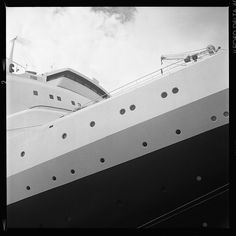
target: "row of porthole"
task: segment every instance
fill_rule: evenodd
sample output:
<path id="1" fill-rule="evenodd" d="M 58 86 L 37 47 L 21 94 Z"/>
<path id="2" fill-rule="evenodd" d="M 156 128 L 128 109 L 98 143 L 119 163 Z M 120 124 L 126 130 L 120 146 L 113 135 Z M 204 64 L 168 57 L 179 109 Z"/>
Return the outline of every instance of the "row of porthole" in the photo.
<path id="1" fill-rule="evenodd" d="M 100 162 L 103 163 L 105 162 L 105 159 L 104 158 L 100 158 Z M 72 168 L 70 172 L 72 173 L 70 174 L 75 174 L 75 170 L 73 169 Z M 56 181 L 57 177 L 56 179 L 56 176 L 52 176 L 52 180 L 55 181 Z M 31 189 L 30 186 L 26 186 L 26 189 L 29 190 Z"/>
<path id="2" fill-rule="evenodd" d="M 75 170 L 73 169 L 71 169 L 71 174 L 75 174 Z M 52 180 L 55 181 L 56 181 L 56 176 L 52 176 Z M 26 189 L 29 190 L 31 189 L 30 186 L 27 186 Z"/>
<path id="3" fill-rule="evenodd" d="M 178 93 L 179 89 L 176 87 L 175 86 L 172 90 L 173 95 L 174 94 Z M 137 108 L 136 107 L 133 103 L 132 105 L 129 106 L 131 107 L 129 107 L 131 111 L 133 111 Z M 124 115 L 126 111 L 123 107 L 121 110 L 120 108 L 120 114 L 123 115 Z M 164 92 L 160 95 L 164 98 L 167 97 L 167 92 Z M 95 121 L 91 121 L 90 124 L 91 127 L 94 127 L 95 125 Z"/>
<path id="4" fill-rule="evenodd" d="M 136 107 L 133 103 L 131 106 L 130 104 L 130 110 L 133 111 L 137 108 Z M 123 107 L 120 111 L 121 116 L 122 115 L 126 112 L 124 108 Z M 91 121 L 90 123 L 90 127 L 94 127 L 95 125 L 95 121 Z"/>
<path id="5" fill-rule="evenodd" d="M 223 114 L 224 117 L 228 117 L 229 116 L 229 112 L 227 111 L 226 110 Z M 214 114 L 212 117 L 211 115 L 211 120 L 214 121 L 218 120 L 217 119 L 217 118 Z"/>
<path id="6" fill-rule="evenodd" d="M 177 135 L 180 135 L 181 134 L 181 130 L 178 129 L 175 131 Z M 147 147 L 147 142 L 145 141 L 142 143 L 143 147 Z"/>
<path id="7" fill-rule="evenodd" d="M 229 115 L 229 112 L 227 111 L 226 111 L 222 114 L 226 117 L 230 116 Z M 181 130 L 179 129 L 178 129 L 175 131 L 177 135 L 180 135 L 181 134 Z M 215 116 L 211 116 L 211 120 L 214 121 L 218 120 L 217 119 L 217 117 Z M 95 122 L 93 120 L 91 123 L 90 121 L 90 125 L 91 127 L 95 126 Z M 64 134 L 63 132 L 62 137 L 64 140 L 67 136 L 67 134 L 65 133 Z M 25 156 L 25 152 L 23 150 L 21 153 L 21 157 Z M 147 146 L 147 142 L 143 142 L 142 146 L 143 145 L 145 147 Z M 52 124 L 49 128 L 53 127 L 53 126 Z"/>
<path id="8" fill-rule="evenodd" d="M 38 96 L 38 91 L 34 90 L 33 91 L 33 95 Z M 51 94 L 49 94 L 49 98 L 52 99 L 54 99 L 54 96 Z M 57 96 L 57 100 L 60 101 L 61 101 L 61 97 L 59 96 Z M 74 103 L 76 102 L 72 100 L 71 103 L 73 103 L 71 104 L 75 106 L 76 104 Z M 81 107 L 81 105 L 78 101 L 78 106 Z"/>
<path id="9" fill-rule="evenodd" d="M 179 89 L 176 87 L 175 86 L 172 90 L 172 93 L 175 94 L 179 92 Z M 162 98 L 166 98 L 168 96 L 167 92 L 162 92 L 161 95 Z"/>
<path id="10" fill-rule="evenodd" d="M 196 179 L 199 183 L 202 179 L 202 177 L 200 176 L 196 176 Z M 105 162 L 105 159 L 104 158 L 100 158 L 100 162 L 103 162 L 101 163 Z M 71 169 L 71 174 L 75 174 L 75 170 L 73 169 Z M 53 176 L 52 179 L 54 181 L 56 181 L 56 176 Z M 162 190 L 163 192 L 166 191 L 165 187 L 162 187 Z M 29 190 L 30 190 L 30 186 L 27 186 L 26 189 Z"/>
<path id="11" fill-rule="evenodd" d="M 137 108 L 136 107 L 133 103 L 132 106 L 131 104 L 129 108 L 132 112 L 133 111 Z M 126 111 L 123 107 L 120 111 L 121 116 L 122 115 L 125 114 Z"/>
<path id="12" fill-rule="evenodd" d="M 64 134 L 63 132 L 62 137 L 64 140 L 67 136 L 67 134 L 65 133 Z M 177 129 L 176 132 L 176 134 L 179 134 L 177 135 L 181 134 L 181 130 Z M 147 146 L 147 142 L 145 141 L 141 144 L 145 147 Z M 23 150 L 21 153 L 21 157 L 25 156 L 25 152 Z M 102 158 L 99 160 L 102 162 L 106 161 Z"/>
<path id="13" fill-rule="evenodd" d="M 202 177 L 200 176 L 196 176 L 196 179 L 199 183 L 202 179 Z M 105 159 L 104 158 L 100 158 L 100 162 L 103 162 L 101 163 L 105 162 Z M 75 170 L 73 169 L 71 169 L 71 174 L 75 174 Z M 56 181 L 56 176 L 53 176 L 52 179 L 54 181 Z M 162 187 L 162 191 L 165 192 L 166 191 L 165 187 Z M 30 186 L 27 186 L 26 189 L 29 190 L 31 189 Z"/>

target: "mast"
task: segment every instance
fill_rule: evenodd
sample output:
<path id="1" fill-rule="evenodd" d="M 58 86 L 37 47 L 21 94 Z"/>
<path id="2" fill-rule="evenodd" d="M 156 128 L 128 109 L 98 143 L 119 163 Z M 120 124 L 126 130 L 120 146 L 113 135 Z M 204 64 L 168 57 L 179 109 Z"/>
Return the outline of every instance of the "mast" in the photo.
<path id="1" fill-rule="evenodd" d="M 17 36 L 11 40 L 12 42 L 12 46 L 9 58 L 12 63 L 13 60 L 13 54 L 14 50 L 15 42 L 17 38 Z"/>
<path id="2" fill-rule="evenodd" d="M 15 46 L 16 41 L 20 44 L 24 46 L 29 44 L 30 42 L 27 40 L 21 37 L 17 36 L 11 40 L 10 41 L 12 44 L 10 54 L 8 60 L 7 59 L 8 65 L 7 63 L 8 72 L 11 73 L 19 71 L 19 69 L 15 68 L 16 65 L 20 66 L 20 67 L 25 69 L 25 67 L 13 61 L 14 48 Z"/>
<path id="3" fill-rule="evenodd" d="M 17 36 L 10 41 L 12 41 L 12 45 L 10 53 L 9 60 L 8 72 L 12 73 L 13 72 L 14 72 L 13 56 L 14 49 L 16 38 L 17 40 Z"/>

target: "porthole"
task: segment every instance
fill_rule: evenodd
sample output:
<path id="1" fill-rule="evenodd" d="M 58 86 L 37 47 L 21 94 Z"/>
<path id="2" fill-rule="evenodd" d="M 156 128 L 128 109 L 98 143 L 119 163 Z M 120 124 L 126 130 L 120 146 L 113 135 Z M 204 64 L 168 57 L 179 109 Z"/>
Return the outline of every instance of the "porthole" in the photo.
<path id="1" fill-rule="evenodd" d="M 61 101 L 61 97 L 59 96 L 57 96 L 57 100 L 60 101 Z"/>
<path id="2" fill-rule="evenodd" d="M 125 113 L 125 109 L 121 109 L 120 112 L 121 116 L 122 115 Z"/>
<path id="3" fill-rule="evenodd" d="M 73 101 L 71 101 L 72 105 L 75 105 L 75 102 Z"/>
<path id="4" fill-rule="evenodd" d="M 71 169 L 71 173 L 74 174 L 75 172 L 75 170 L 73 169 Z"/>
<path id="5" fill-rule="evenodd" d="M 53 175 L 52 180 L 55 181 L 56 179 L 55 175 L 54 177 Z"/>
<path id="6" fill-rule="evenodd" d="M 67 134 L 65 133 L 63 133 L 62 137 L 64 140 L 67 136 Z"/>
<path id="7" fill-rule="evenodd" d="M 105 162 L 105 159 L 104 158 L 100 158 L 100 162 L 103 163 Z"/>
<path id="8" fill-rule="evenodd" d="M 196 179 L 199 183 L 202 179 L 202 177 L 201 176 L 197 176 Z"/>
<path id="9" fill-rule="evenodd" d="M 123 207 L 124 206 L 124 202 L 121 200 L 116 200 L 116 203 L 118 207 Z"/>
<path id="10" fill-rule="evenodd" d="M 178 135 L 181 134 L 181 130 L 177 129 L 176 131 L 176 135 L 177 133 Z"/>
<path id="11" fill-rule="evenodd" d="M 166 187 L 164 186 L 161 187 L 161 192 L 166 192 Z"/>
<path id="12" fill-rule="evenodd" d="M 206 228 L 208 225 L 206 222 L 203 222 L 202 225 L 202 227 Z"/>
<path id="13" fill-rule="evenodd" d="M 215 116 L 211 116 L 211 120 L 214 121 L 218 120 L 217 119 L 217 117 Z"/>
<path id="14" fill-rule="evenodd" d="M 172 93 L 174 94 L 178 93 L 179 89 L 176 87 L 172 89 Z"/>
<path id="15" fill-rule="evenodd" d="M 30 190 L 30 186 L 27 186 L 26 189 L 29 190 Z"/>
<path id="16" fill-rule="evenodd" d="M 229 115 L 229 112 L 226 111 L 222 114 L 226 117 L 230 116 Z"/>
<path id="17" fill-rule="evenodd" d="M 90 124 L 91 127 L 94 127 L 95 126 L 95 122 L 93 121 L 91 121 Z"/>
<path id="18" fill-rule="evenodd" d="M 162 98 L 166 98 L 168 94 L 166 93 L 168 92 L 162 92 L 161 95 Z"/>
<path id="19" fill-rule="evenodd" d="M 147 146 L 147 142 L 143 142 L 142 144 L 145 148 Z"/>
<path id="20" fill-rule="evenodd" d="M 23 150 L 21 153 L 21 157 L 24 157 L 25 156 L 25 152 Z"/>
<path id="21" fill-rule="evenodd" d="M 135 110 L 136 107 L 133 103 L 130 107 L 131 112 L 132 111 Z"/>
<path id="22" fill-rule="evenodd" d="M 50 99 L 54 99 L 53 95 L 50 94 L 49 97 Z"/>
<path id="23" fill-rule="evenodd" d="M 35 91 L 34 89 L 33 94 L 34 95 L 38 96 L 38 91 Z"/>

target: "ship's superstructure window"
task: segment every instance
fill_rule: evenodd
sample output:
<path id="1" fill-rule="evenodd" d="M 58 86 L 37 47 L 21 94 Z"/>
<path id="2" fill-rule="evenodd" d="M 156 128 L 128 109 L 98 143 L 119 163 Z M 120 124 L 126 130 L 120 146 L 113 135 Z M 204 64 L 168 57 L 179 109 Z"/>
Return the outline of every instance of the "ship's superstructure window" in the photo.
<path id="1" fill-rule="evenodd" d="M 57 100 L 60 101 L 61 101 L 61 97 L 59 96 L 57 96 Z"/>
<path id="2" fill-rule="evenodd" d="M 53 95 L 49 94 L 51 95 L 49 95 L 50 99 L 54 99 Z"/>
<path id="3" fill-rule="evenodd" d="M 38 91 L 35 91 L 34 89 L 33 94 L 34 95 L 38 96 Z"/>
<path id="4" fill-rule="evenodd" d="M 73 101 L 71 101 L 72 105 L 75 105 L 75 102 Z"/>

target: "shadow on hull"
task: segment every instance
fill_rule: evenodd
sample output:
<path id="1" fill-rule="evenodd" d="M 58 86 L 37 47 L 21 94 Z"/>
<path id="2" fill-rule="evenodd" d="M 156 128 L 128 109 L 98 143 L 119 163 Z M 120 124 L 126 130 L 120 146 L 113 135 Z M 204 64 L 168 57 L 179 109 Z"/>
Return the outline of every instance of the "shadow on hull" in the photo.
<path id="1" fill-rule="evenodd" d="M 70 183 L 36 195 L 12 204 L 7 207 L 7 228 L 58 228 L 129 228 L 146 227 L 163 228 L 180 227 L 187 228 L 191 227 L 198 228 L 204 227 L 225 228 L 229 227 L 228 218 L 228 181 L 229 143 L 228 124 L 220 127 L 135 159 Z M 171 211 L 189 202 L 188 207 L 183 212 L 179 211 L 176 215 Z M 194 200 L 206 196 L 197 206 Z M 207 200 L 207 194 L 212 195 Z"/>

